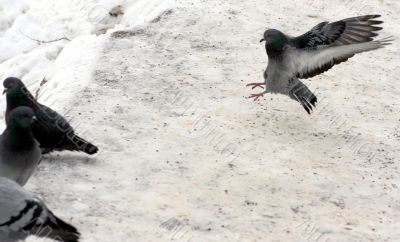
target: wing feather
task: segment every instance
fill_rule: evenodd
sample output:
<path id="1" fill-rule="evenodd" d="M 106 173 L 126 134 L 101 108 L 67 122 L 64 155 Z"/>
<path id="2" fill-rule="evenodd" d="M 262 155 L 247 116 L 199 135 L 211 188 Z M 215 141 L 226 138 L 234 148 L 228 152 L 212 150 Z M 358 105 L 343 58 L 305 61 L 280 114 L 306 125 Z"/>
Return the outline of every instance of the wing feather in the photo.
<path id="1" fill-rule="evenodd" d="M 354 44 L 333 46 L 328 48 L 323 48 L 316 50 L 311 51 L 303 50 L 294 50 L 293 55 L 290 59 L 294 62 L 292 66 L 295 66 L 293 74 L 300 78 L 309 78 L 322 73 L 330 69 L 335 65 L 346 61 L 353 56 L 358 53 L 369 51 L 381 48 L 391 43 L 392 39 L 388 38 L 380 40 L 367 42 Z"/>
<path id="2" fill-rule="evenodd" d="M 305 49 L 315 49 L 321 46 L 331 45 L 333 46 L 367 42 L 372 40 L 373 37 L 377 36 L 376 32 L 383 28 L 375 25 L 381 25 L 384 21 L 376 20 L 381 15 L 366 15 L 364 16 L 353 17 L 330 23 L 328 22 L 324 22 L 320 23 L 306 33 L 300 36 L 291 39 L 292 45 L 298 48 Z"/>
<path id="3" fill-rule="evenodd" d="M 382 16 L 377 15 L 367 15 L 349 18 L 334 22 L 323 22 L 317 25 L 306 33 L 295 38 L 291 38 L 291 46 L 298 50 L 297 57 L 298 63 L 295 63 L 296 68 L 295 73 L 299 78 L 309 78 L 322 73 L 330 69 L 335 65 L 346 61 L 353 56 L 358 53 L 369 51 L 380 48 L 390 43 L 390 38 L 374 41 L 373 38 L 377 36 L 382 27 L 378 26 L 384 22 L 376 19 Z"/>

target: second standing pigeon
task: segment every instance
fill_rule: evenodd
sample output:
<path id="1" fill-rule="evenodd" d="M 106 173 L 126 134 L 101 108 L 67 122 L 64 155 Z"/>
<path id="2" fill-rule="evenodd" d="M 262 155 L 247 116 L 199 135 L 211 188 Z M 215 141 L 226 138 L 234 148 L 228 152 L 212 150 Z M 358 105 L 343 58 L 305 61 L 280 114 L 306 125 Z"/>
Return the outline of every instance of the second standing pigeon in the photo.
<path id="1" fill-rule="evenodd" d="M 31 108 L 22 106 L 11 111 L 7 117 L 6 120 L 7 127 L 0 137 L 0 177 L 5 177 L 17 182 L 22 186 L 24 186 L 35 170 L 41 158 L 41 151 L 39 147 L 39 143 L 34 139 L 31 129 L 31 125 L 33 121 L 34 114 Z"/>
<path id="2" fill-rule="evenodd" d="M 66 120 L 60 114 L 46 106 L 37 102 L 25 86 L 22 81 L 17 78 L 11 77 L 5 80 L 3 84 L 5 89 L 4 92 L 7 96 L 7 103 L 6 116 L 15 108 L 22 105 L 31 107 L 35 113 L 36 119 L 32 126 L 34 136 L 40 144 L 40 146 L 43 150 L 43 154 L 48 153 L 54 150 L 59 151 L 65 150 L 74 151 L 82 151 L 88 154 L 94 154 L 98 152 L 98 148 L 94 145 L 75 134 L 74 130 Z"/>
<path id="3" fill-rule="evenodd" d="M 335 65 L 346 61 L 358 53 L 379 49 L 390 43 L 391 39 L 373 40 L 378 34 L 376 32 L 382 29 L 379 25 L 384 21 L 375 20 L 381 15 L 364 15 L 366 16 L 353 17 L 330 23 L 328 22 L 322 22 L 303 35 L 296 37 L 291 37 L 275 29 L 269 29 L 264 33 L 264 37 L 261 42 L 266 41 L 265 46 L 268 56 L 268 65 L 264 75 L 264 82 L 260 83 L 251 83 L 247 85 L 253 88 L 266 86 L 265 92 L 256 94 L 252 94 L 249 98 L 257 99 L 267 93 L 277 93 L 287 95 L 291 98 L 299 102 L 309 114 L 315 106 L 317 101 L 316 96 L 298 79 L 310 78 L 320 74 L 330 69 Z"/>
<path id="4" fill-rule="evenodd" d="M 68 224 L 55 216 L 46 206 L 41 200 L 35 197 L 16 183 L 6 178 L 0 178 L 0 242 L 15 242 L 23 240 L 30 236 L 44 237 L 63 242 L 78 242 L 80 235 L 76 228 Z"/>

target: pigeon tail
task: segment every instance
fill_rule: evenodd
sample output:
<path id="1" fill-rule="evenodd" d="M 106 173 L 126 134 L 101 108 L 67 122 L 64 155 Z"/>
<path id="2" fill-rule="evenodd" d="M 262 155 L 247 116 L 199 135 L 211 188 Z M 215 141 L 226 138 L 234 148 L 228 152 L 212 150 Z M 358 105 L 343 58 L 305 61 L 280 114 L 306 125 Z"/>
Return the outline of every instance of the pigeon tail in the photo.
<path id="1" fill-rule="evenodd" d="M 97 147 L 84 139 L 76 135 L 75 135 L 74 135 L 71 140 L 70 138 L 71 144 L 64 147 L 60 147 L 62 148 L 73 151 L 82 151 L 90 155 L 92 155 L 98 152 L 98 147 Z"/>
<path id="2" fill-rule="evenodd" d="M 311 92 L 307 86 L 302 83 L 303 82 L 298 81 L 292 88 L 289 93 L 289 96 L 293 99 L 299 102 L 307 112 L 309 114 L 311 114 L 311 112 L 316 105 L 317 101 L 317 97 Z"/>
<path id="3" fill-rule="evenodd" d="M 62 242 L 79 242 L 80 234 L 76 228 L 60 219 L 55 216 L 52 212 L 48 211 L 49 213 L 47 220 L 43 224 L 38 224 L 33 228 L 32 228 L 31 232 L 36 232 L 35 235 L 42 237 L 50 238 Z"/>
<path id="4" fill-rule="evenodd" d="M 82 151 L 90 155 L 92 155 L 98 152 L 98 147 L 94 145 L 82 138 L 74 134 L 73 133 L 72 137 L 68 137 L 62 140 L 62 143 L 57 145 L 57 147 L 41 147 L 42 149 L 42 154 L 46 154 L 50 153 L 54 151 L 61 151 L 65 150 L 74 151 Z"/>

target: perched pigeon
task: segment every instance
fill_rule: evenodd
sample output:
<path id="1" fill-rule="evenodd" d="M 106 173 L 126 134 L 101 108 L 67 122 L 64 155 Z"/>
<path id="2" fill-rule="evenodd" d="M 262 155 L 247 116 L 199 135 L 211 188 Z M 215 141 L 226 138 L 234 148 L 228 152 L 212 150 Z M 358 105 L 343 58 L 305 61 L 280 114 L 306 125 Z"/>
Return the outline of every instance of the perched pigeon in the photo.
<path id="1" fill-rule="evenodd" d="M 6 178 L 0 178 L 0 242 L 15 242 L 23 240 L 30 236 L 34 236 L 53 239 L 53 240 L 65 242 L 78 242 L 80 235 L 77 229 L 58 218 L 51 212 L 41 200 L 35 197 L 16 183 Z"/>
<path id="2" fill-rule="evenodd" d="M 379 34 L 375 33 L 383 28 L 378 27 L 383 21 L 375 20 L 381 15 L 367 15 L 340 20 L 332 23 L 324 22 L 317 25 L 308 32 L 298 37 L 291 37 L 275 29 L 269 29 L 264 33 L 264 37 L 261 42 L 266 41 L 265 45 L 268 56 L 268 65 L 264 75 L 265 82 L 261 83 L 251 83 L 247 85 L 253 88 L 266 86 L 266 90 L 262 93 L 257 94 L 253 94 L 248 98 L 254 98 L 255 101 L 266 93 L 277 93 L 287 95 L 291 98 L 299 102 L 309 114 L 315 106 L 317 101 L 316 96 L 298 79 L 310 78 L 320 74 L 330 69 L 335 65 L 346 61 L 356 54 L 381 48 L 393 41 L 389 38 L 378 40 L 372 40 Z"/>
<path id="3" fill-rule="evenodd" d="M 5 80 L 3 84 L 5 89 L 4 92 L 7 96 L 7 103 L 6 116 L 15 108 L 22 105 L 31 107 L 35 113 L 36 119 L 32 125 L 32 129 L 35 139 L 39 142 L 44 155 L 54 150 L 59 151 L 63 150 L 78 151 L 82 151 L 88 154 L 94 154 L 98 151 L 97 147 L 75 134 L 74 130 L 70 125 L 60 114 L 46 106 L 37 102 L 22 82 L 22 81 L 16 78 L 10 77 Z"/>
<path id="4" fill-rule="evenodd" d="M 39 143 L 34 139 L 31 129 L 31 125 L 33 121 L 34 114 L 31 108 L 23 106 L 21 106 L 10 112 L 6 120 L 7 127 L 0 137 L 0 177 L 5 177 L 14 181 L 15 181 L 22 186 L 24 186 L 35 170 L 41 158 L 41 151 L 39 147 Z"/>

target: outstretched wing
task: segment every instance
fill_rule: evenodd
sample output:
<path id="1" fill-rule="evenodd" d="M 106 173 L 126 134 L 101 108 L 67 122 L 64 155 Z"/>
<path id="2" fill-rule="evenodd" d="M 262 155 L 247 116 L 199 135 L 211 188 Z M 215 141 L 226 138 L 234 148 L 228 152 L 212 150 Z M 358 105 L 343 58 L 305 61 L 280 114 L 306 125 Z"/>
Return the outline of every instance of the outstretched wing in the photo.
<path id="1" fill-rule="evenodd" d="M 315 76 L 328 70 L 336 64 L 342 63 L 358 53 L 369 51 L 381 48 L 388 44 L 392 41 L 389 37 L 381 40 L 345 45 L 332 46 L 327 48 L 322 48 L 310 51 L 311 50 L 292 49 L 289 58 L 292 63 L 293 70 L 292 74 L 300 78 L 309 78 Z"/>
<path id="2" fill-rule="evenodd" d="M 379 34 L 375 33 L 383 28 L 376 25 L 383 24 L 383 21 L 375 20 L 381 16 L 379 15 L 366 15 L 364 16 L 354 17 L 345 19 L 331 23 L 327 22 L 323 22 L 317 25 L 305 34 L 291 39 L 291 44 L 297 48 L 304 49 L 315 49 L 321 46 L 338 45 L 345 45 L 372 41 L 374 37 Z"/>

